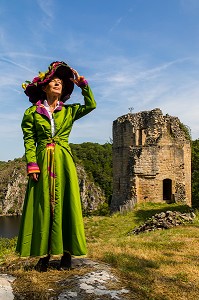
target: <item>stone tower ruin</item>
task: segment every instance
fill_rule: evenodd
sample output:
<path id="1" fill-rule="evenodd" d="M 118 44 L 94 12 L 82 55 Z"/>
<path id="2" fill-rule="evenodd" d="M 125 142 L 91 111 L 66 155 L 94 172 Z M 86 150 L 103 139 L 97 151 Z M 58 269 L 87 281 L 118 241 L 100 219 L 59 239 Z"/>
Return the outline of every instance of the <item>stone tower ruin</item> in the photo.
<path id="1" fill-rule="evenodd" d="M 136 203 L 150 202 L 175 203 L 187 204 L 191 206 L 191 146 L 189 130 L 185 125 L 183 125 L 177 117 L 167 115 L 163 116 L 162 111 L 157 108 L 150 111 L 144 111 L 137 113 L 129 113 L 116 119 L 113 123 L 113 195 L 111 205 L 112 211 L 127 209 L 132 209 Z"/>

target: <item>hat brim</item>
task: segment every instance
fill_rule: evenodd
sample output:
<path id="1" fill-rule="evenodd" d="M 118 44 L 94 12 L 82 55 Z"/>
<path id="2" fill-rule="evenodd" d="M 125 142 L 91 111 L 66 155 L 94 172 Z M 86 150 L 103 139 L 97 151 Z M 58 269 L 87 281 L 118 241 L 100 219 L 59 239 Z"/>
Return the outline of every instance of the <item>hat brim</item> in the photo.
<path id="1" fill-rule="evenodd" d="M 74 77 L 73 73 L 71 69 L 68 65 L 64 63 L 59 63 L 61 64 L 57 66 L 55 70 L 48 74 L 47 78 L 46 80 L 46 77 L 44 81 L 37 82 L 37 84 L 33 83 L 30 83 L 27 87 L 25 91 L 25 94 L 29 97 L 29 101 L 33 103 L 36 103 L 37 101 L 46 99 L 46 94 L 43 90 L 42 87 L 50 82 L 55 75 L 63 81 L 63 85 L 62 94 L 60 100 L 64 102 L 69 98 L 73 91 L 74 87 L 74 83 L 69 79 Z"/>

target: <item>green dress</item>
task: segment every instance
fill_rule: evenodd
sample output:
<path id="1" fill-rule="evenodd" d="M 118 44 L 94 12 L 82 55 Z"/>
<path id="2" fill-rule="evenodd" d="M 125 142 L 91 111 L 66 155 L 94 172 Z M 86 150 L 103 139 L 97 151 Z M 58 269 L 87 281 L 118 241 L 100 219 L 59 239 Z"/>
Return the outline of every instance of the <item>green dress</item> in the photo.
<path id="1" fill-rule="evenodd" d="M 54 137 L 52 137 L 50 120 L 47 111 L 44 106 L 40 101 L 26 110 L 23 118 L 22 125 L 28 173 L 39 173 L 39 178 L 37 183 L 29 179 L 25 197 L 22 215 L 16 250 L 22 257 L 33 256 L 43 256 L 49 254 L 56 255 L 63 254 L 63 252 L 68 251 L 73 255 L 86 255 L 86 245 L 80 198 L 78 179 L 71 151 L 68 142 L 68 138 L 72 128 L 73 122 L 87 114 L 95 108 L 96 104 L 91 90 L 87 84 L 82 89 L 82 94 L 84 97 L 84 105 L 79 104 L 65 105 L 61 102 L 53 114 L 56 129 Z"/>

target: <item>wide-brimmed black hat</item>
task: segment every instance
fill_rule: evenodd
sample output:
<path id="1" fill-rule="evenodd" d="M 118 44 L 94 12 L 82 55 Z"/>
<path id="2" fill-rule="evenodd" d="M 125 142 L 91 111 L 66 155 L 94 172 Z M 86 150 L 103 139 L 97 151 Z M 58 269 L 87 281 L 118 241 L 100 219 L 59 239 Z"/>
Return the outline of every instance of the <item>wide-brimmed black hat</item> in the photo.
<path id="1" fill-rule="evenodd" d="M 69 79 L 74 77 L 73 73 L 71 69 L 65 62 L 61 61 L 61 62 L 57 61 L 51 63 L 46 72 L 39 72 L 39 74 L 37 77 L 33 78 L 32 82 L 28 81 L 27 81 L 21 85 L 24 89 L 25 94 L 29 97 L 29 101 L 35 104 L 38 100 L 42 100 L 46 99 L 46 94 L 42 89 L 42 87 L 50 82 L 55 75 L 63 81 L 63 85 L 62 94 L 60 100 L 64 102 L 70 98 L 71 92 L 72 94 L 74 87 L 74 83 Z"/>

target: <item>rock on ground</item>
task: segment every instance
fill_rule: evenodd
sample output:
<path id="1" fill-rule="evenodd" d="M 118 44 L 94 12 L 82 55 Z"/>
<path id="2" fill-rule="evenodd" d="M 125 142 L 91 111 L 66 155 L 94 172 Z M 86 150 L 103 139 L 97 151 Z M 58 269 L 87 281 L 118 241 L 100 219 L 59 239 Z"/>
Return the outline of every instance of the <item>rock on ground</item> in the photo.
<path id="1" fill-rule="evenodd" d="M 3 300 L 13 300 L 14 298 L 13 291 L 12 293 L 12 288 L 11 284 L 15 279 L 14 277 L 6 274 L 0 274 L 0 299 Z"/>
<path id="2" fill-rule="evenodd" d="M 121 286 L 118 278 L 114 275 L 112 273 L 110 269 L 107 265 L 97 263 L 87 259 L 74 259 L 73 266 L 76 267 L 82 265 L 93 266 L 93 271 L 81 276 L 75 276 L 71 279 L 67 279 L 62 282 L 63 289 L 62 293 L 58 296 L 58 300 L 74 299 L 81 300 L 94 299 L 98 300 L 103 299 L 115 299 L 119 300 L 130 299 L 124 296 L 129 296 L 130 291 Z M 67 286 L 70 286 L 70 289 L 67 289 Z M 118 288 L 113 288 L 113 286 L 116 287 Z"/>

